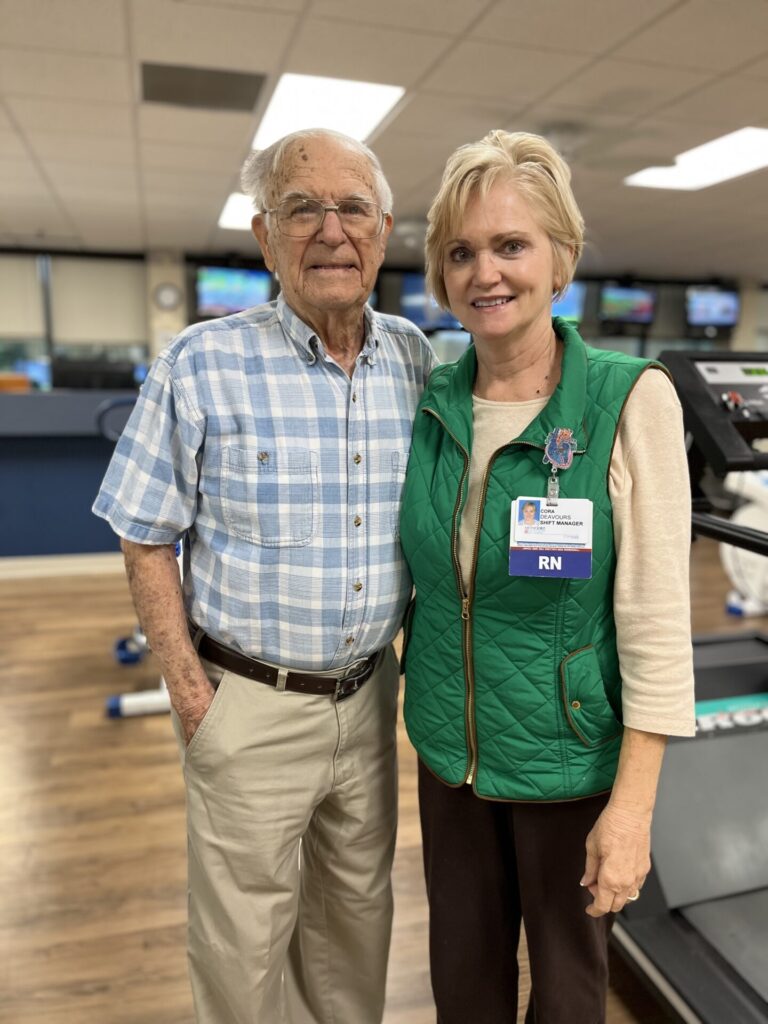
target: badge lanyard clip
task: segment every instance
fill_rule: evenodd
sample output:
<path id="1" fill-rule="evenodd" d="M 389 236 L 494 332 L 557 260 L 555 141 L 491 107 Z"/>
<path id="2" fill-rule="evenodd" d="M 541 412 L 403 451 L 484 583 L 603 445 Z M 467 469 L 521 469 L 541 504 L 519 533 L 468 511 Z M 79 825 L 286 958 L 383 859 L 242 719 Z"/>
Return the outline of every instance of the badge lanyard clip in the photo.
<path id="1" fill-rule="evenodd" d="M 545 453 L 542 461 L 546 464 L 551 464 L 551 471 L 548 481 L 546 502 L 548 506 L 557 505 L 559 497 L 559 489 L 558 470 L 564 470 L 570 467 L 577 444 L 571 429 L 567 428 L 556 428 L 548 434 L 545 444 Z"/>

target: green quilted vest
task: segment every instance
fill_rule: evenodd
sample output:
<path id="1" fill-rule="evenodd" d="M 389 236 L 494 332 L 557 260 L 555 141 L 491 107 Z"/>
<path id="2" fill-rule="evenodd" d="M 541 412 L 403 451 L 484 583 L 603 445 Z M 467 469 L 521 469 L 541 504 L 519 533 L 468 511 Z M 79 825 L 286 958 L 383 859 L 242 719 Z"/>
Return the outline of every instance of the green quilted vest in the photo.
<path id="1" fill-rule="evenodd" d="M 476 537 L 473 579 L 462 580 L 458 559 L 458 529 L 464 504 L 473 433 L 472 391 L 477 358 L 472 346 L 460 361 L 434 370 L 417 412 L 401 513 L 401 542 L 417 588 L 405 627 L 405 720 L 409 736 L 427 768 L 451 786 L 462 785 L 472 772 L 472 786 L 479 796 L 499 800 L 552 801 L 580 798 L 609 789 L 613 783 L 621 740 L 621 687 L 612 606 L 615 559 L 608 474 L 619 417 L 627 397 L 649 362 L 613 352 L 588 348 L 571 324 L 556 317 L 553 325 L 564 346 L 561 381 L 545 408 L 517 439 L 500 440 L 486 473 L 485 499 Z M 510 577 L 508 563 L 511 501 L 522 495 L 545 496 L 550 467 L 542 462 L 546 436 L 559 426 L 571 428 L 578 445 L 571 466 L 558 474 L 561 498 L 589 498 L 593 503 L 592 579 L 586 580 Z"/>

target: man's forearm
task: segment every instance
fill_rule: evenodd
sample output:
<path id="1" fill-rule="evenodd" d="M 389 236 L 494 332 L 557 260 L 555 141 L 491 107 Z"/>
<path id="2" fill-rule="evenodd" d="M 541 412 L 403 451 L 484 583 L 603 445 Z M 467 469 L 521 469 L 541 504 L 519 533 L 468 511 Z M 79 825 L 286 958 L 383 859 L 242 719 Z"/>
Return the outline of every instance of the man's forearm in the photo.
<path id="1" fill-rule="evenodd" d="M 173 706 L 182 719 L 200 720 L 211 703 L 212 688 L 191 642 L 187 627 L 175 550 L 173 545 L 150 546 L 122 540 L 121 545 L 123 551 L 130 589 L 141 627 L 153 652 L 159 660 Z"/>

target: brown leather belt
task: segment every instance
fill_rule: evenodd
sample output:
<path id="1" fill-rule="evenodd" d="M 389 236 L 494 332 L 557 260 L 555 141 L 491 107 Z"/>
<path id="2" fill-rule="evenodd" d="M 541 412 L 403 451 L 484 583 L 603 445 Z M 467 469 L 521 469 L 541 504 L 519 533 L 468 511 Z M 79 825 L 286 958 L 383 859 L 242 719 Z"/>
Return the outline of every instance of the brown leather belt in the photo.
<path id="1" fill-rule="evenodd" d="M 378 658 L 378 652 L 364 661 L 353 671 L 341 676 L 335 677 L 291 671 L 284 673 L 276 667 L 262 663 L 220 643 L 205 633 L 192 622 L 188 621 L 189 631 L 198 654 L 203 658 L 224 669 L 276 688 L 313 695 L 329 695 L 336 701 L 343 700 L 355 693 L 373 674 Z"/>

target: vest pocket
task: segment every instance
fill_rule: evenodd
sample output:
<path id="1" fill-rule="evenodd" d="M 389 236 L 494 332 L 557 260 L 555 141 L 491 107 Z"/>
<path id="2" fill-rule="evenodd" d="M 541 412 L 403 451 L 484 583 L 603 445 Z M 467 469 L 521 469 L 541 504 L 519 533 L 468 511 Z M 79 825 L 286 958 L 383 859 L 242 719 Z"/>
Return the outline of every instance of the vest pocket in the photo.
<path id="1" fill-rule="evenodd" d="M 561 664 L 560 671 L 564 709 L 569 725 L 581 742 L 588 747 L 596 746 L 608 741 L 620 733 L 623 727 L 616 717 L 606 695 L 598 659 L 593 646 L 589 645 L 568 655 Z"/>

